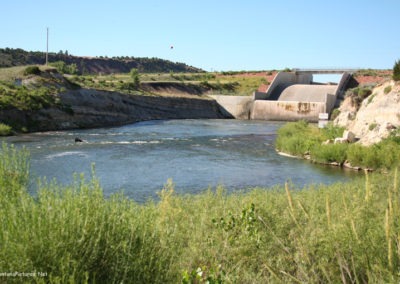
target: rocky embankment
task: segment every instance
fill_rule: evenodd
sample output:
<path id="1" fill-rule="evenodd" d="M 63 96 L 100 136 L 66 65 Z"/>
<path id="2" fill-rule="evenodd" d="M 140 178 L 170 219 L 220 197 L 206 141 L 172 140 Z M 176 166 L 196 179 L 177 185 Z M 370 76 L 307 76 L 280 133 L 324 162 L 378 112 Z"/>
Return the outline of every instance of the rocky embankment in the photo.
<path id="1" fill-rule="evenodd" d="M 388 81 L 378 85 L 372 90 L 372 94 L 363 100 L 359 109 L 357 110 L 355 106 L 353 105 L 350 97 L 345 98 L 339 109 L 340 113 L 334 121 L 334 124 L 345 127 L 346 129 L 355 134 L 361 144 L 366 145 L 370 145 L 376 143 L 389 136 L 392 132 L 397 131 L 400 127 L 400 84 L 393 81 Z"/>

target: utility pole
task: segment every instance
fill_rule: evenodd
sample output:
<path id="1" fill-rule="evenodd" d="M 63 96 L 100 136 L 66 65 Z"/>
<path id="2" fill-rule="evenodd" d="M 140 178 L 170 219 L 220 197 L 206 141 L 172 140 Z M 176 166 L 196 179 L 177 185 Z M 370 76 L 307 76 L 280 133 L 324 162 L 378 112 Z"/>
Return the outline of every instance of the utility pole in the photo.
<path id="1" fill-rule="evenodd" d="M 48 64 L 48 49 L 49 35 L 49 29 L 47 26 L 47 36 L 46 51 L 46 67 Z"/>

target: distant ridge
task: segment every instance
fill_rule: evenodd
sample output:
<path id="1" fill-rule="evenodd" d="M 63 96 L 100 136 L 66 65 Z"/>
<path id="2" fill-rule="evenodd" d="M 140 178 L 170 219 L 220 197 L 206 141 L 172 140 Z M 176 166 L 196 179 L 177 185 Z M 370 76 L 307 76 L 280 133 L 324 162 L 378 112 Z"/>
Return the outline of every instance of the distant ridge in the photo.
<path id="1" fill-rule="evenodd" d="M 204 72 L 204 70 L 182 63 L 174 62 L 158 58 L 129 57 L 125 56 L 109 58 L 105 57 L 89 57 L 69 55 L 67 51 L 65 52 L 61 51 L 57 53 L 49 53 L 49 62 L 63 61 L 67 64 L 75 64 L 81 74 L 100 74 L 125 73 L 129 72 L 132 68 L 136 68 L 139 72 L 146 73 L 163 73 L 168 72 L 183 73 Z M 31 65 L 36 64 L 40 65 L 45 64 L 45 52 L 33 51 L 26 51 L 22 49 L 0 48 L 0 67 L 8 67 L 24 65 Z"/>

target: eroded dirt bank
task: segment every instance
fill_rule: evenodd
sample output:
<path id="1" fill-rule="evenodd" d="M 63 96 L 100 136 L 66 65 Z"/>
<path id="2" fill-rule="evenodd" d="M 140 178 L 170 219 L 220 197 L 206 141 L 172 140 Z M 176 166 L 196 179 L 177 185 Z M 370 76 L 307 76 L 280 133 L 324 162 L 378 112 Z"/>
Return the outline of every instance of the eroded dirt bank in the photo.
<path id="1" fill-rule="evenodd" d="M 0 121 L 10 122 L 14 125 L 26 126 L 28 132 L 41 131 L 62 130 L 80 128 L 90 128 L 122 125 L 140 121 L 164 119 L 195 119 L 202 118 L 213 119 L 226 117 L 221 112 L 215 100 L 204 97 L 144 96 L 146 95 L 131 95 L 115 92 L 87 89 L 70 90 L 57 94 L 61 107 L 54 107 L 46 108 L 35 111 L 23 111 L 15 109 L 3 110 L 0 114 Z"/>

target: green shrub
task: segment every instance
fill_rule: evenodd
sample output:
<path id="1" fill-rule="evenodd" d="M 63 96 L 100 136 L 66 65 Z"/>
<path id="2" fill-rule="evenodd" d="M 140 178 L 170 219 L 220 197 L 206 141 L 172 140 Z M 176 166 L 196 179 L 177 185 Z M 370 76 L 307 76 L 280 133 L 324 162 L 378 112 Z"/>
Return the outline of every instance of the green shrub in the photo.
<path id="1" fill-rule="evenodd" d="M 340 110 L 337 108 L 336 108 L 332 110 L 330 119 L 333 120 L 335 120 L 340 114 Z"/>
<path id="2" fill-rule="evenodd" d="M 41 73 L 41 71 L 38 66 L 30 66 L 26 67 L 24 71 L 24 75 L 40 75 Z"/>
<path id="3" fill-rule="evenodd" d="M 369 129 L 371 131 L 372 131 L 377 127 L 377 123 L 373 123 L 369 124 L 368 130 Z"/>
<path id="4" fill-rule="evenodd" d="M 387 85 L 384 89 L 384 94 L 387 94 L 391 92 L 392 88 L 390 85 L 388 87 Z"/>
<path id="5" fill-rule="evenodd" d="M 366 157 L 371 153 L 372 155 L 376 154 L 371 152 L 373 151 L 367 149 L 367 148 L 357 144 L 354 144 L 349 146 L 348 153 L 347 152 L 348 161 L 353 165 L 361 166 L 363 167 L 368 166 L 367 160 L 371 159 Z"/>
<path id="6" fill-rule="evenodd" d="M 350 145 L 347 153 L 347 157 L 350 163 L 354 165 L 376 169 L 382 168 L 391 169 L 399 165 L 400 161 L 400 142 L 400 138 L 393 138 L 389 137 L 389 138 L 371 146 L 367 147 L 362 146 L 358 144 L 354 144 Z"/>
<path id="7" fill-rule="evenodd" d="M 7 136 L 11 134 L 12 132 L 12 127 L 9 126 L 9 125 L 2 123 L 0 123 L 0 136 Z"/>
<path id="8" fill-rule="evenodd" d="M 361 100 L 365 99 L 367 97 L 372 94 L 372 92 L 371 88 L 360 88 L 358 91 L 358 98 L 359 96 Z"/>
<path id="9" fill-rule="evenodd" d="M 335 126 L 332 122 L 329 122 L 325 127 L 321 129 L 321 132 L 325 139 L 333 139 L 338 137 L 342 137 L 345 129 L 344 127 Z"/>
<path id="10" fill-rule="evenodd" d="M 318 134 L 318 129 L 311 126 L 305 121 L 297 121 L 299 122 L 288 123 L 281 127 L 277 132 L 276 147 L 278 150 L 294 155 L 301 156 L 308 152 L 314 145 L 323 142 L 323 137 Z"/>
<path id="11" fill-rule="evenodd" d="M 347 158 L 347 153 L 348 145 L 346 144 L 330 144 L 324 145 L 318 144 L 314 146 L 314 147 L 311 151 L 311 158 L 315 161 L 319 162 L 320 163 L 329 163 L 336 162 L 342 165 Z"/>
<path id="12" fill-rule="evenodd" d="M 380 167 L 388 169 L 391 169 L 399 166 L 400 164 L 400 136 L 397 136 L 393 135 L 386 139 L 375 145 L 374 146 L 376 149 L 377 155 L 379 156 L 380 160 Z"/>
<path id="13" fill-rule="evenodd" d="M 370 104 L 373 100 L 376 95 L 377 94 L 372 94 L 372 95 L 368 97 L 368 99 L 367 103 Z"/>
<path id="14" fill-rule="evenodd" d="M 328 123 L 325 128 L 319 129 L 315 126 L 308 123 L 304 121 L 300 121 L 296 122 L 291 122 L 286 124 L 279 129 L 278 128 L 276 143 L 276 148 L 281 151 L 294 155 L 301 156 L 311 151 L 319 148 L 315 148 L 316 145 L 319 145 L 323 142 L 329 139 L 333 139 L 337 137 L 342 137 L 344 131 L 343 127 L 334 126 L 332 123 Z"/>
<path id="15" fill-rule="evenodd" d="M 372 88 L 370 87 L 355 87 L 357 88 L 353 88 L 346 91 L 346 96 L 348 96 L 352 99 L 351 100 L 352 105 L 359 109 L 363 100 L 368 97 L 372 94 Z"/>

